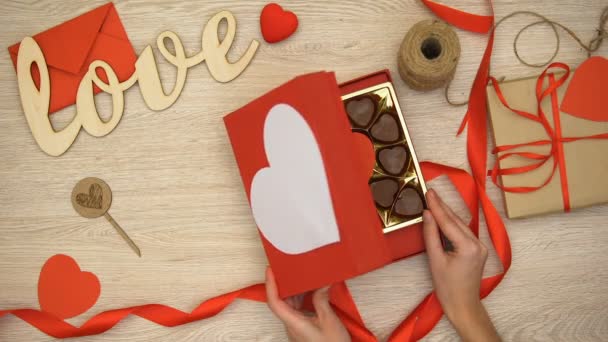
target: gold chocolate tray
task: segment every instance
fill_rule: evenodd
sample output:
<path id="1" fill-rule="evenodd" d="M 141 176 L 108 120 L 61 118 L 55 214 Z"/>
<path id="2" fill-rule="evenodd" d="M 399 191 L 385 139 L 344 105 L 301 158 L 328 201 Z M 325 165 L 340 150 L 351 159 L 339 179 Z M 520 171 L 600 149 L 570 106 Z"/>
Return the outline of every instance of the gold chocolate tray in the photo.
<path id="1" fill-rule="evenodd" d="M 425 197 L 427 190 L 405 121 L 396 96 L 393 86 L 389 81 L 342 96 L 346 112 L 354 132 L 362 133 L 372 141 L 376 161 L 372 175 L 369 181 L 373 199 L 384 227 L 382 232 L 387 233 L 413 225 L 422 221 L 422 210 L 427 207 Z"/>

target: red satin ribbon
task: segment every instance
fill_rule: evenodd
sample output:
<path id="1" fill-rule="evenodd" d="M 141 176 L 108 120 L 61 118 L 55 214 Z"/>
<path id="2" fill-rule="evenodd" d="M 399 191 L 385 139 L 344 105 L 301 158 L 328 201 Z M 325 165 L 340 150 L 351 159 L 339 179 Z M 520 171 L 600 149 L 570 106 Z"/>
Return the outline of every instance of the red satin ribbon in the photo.
<path id="1" fill-rule="evenodd" d="M 93 335 L 102 333 L 110 329 L 127 316 L 135 315 L 160 325 L 172 327 L 208 318 L 216 315 L 237 298 L 261 302 L 266 302 L 264 284 L 256 284 L 242 289 L 212 298 L 202 303 L 191 312 L 187 313 L 171 307 L 158 304 L 151 304 L 106 311 L 96 315 L 79 327 L 75 326 L 48 313 L 32 309 L 21 309 L 0 311 L 0 317 L 10 314 L 20 318 L 48 335 L 58 338 L 66 338 Z"/>
<path id="2" fill-rule="evenodd" d="M 509 239 L 502 219 L 485 192 L 487 151 L 486 112 L 485 87 L 488 81 L 489 65 L 493 42 L 493 31 L 494 15 L 484 16 L 468 13 L 426 0 L 421 0 L 428 8 L 444 20 L 462 29 L 479 33 L 489 32 L 489 40 L 470 94 L 468 110 L 459 131 L 460 133 L 468 123 L 467 145 L 468 157 L 473 172 L 472 176 L 463 170 L 428 162 L 421 163 L 424 176 L 429 181 L 441 175 L 445 175 L 453 182 L 471 213 L 472 218 L 469 226 L 477 236 L 479 228 L 479 203 L 484 214 L 490 238 L 503 267 L 502 273 L 483 279 L 481 283 L 480 298 L 486 297 L 500 282 L 511 265 L 511 251 Z M 23 309 L 0 311 L 0 317 L 9 314 L 13 314 L 49 335 L 60 338 L 82 336 L 97 334 L 107 331 L 130 314 L 136 315 L 161 325 L 171 327 L 207 318 L 216 315 L 238 298 L 262 302 L 266 300 L 262 283 L 206 300 L 191 312 L 187 313 L 164 305 L 153 304 L 107 311 L 93 317 L 80 327 L 76 327 L 47 313 L 29 309 Z M 389 341 L 413 341 L 422 338 L 435 326 L 443 314 L 441 307 L 433 291 L 423 300 L 391 334 Z M 330 294 L 334 308 L 351 335 L 354 341 L 376 341 L 375 336 L 366 327 L 345 283 L 341 283 L 332 287 Z"/>
<path id="3" fill-rule="evenodd" d="M 562 137 L 560 115 L 556 90 L 565 83 L 570 74 L 570 68 L 564 63 L 551 63 L 538 78 L 536 83 L 537 115 L 527 112 L 515 109 L 509 106 L 496 79 L 490 76 L 490 80 L 500 102 L 515 114 L 542 126 L 547 134 L 547 139 L 539 140 L 517 144 L 497 146 L 492 152 L 499 155 L 493 169 L 489 173 L 493 182 L 504 191 L 518 193 L 527 193 L 535 191 L 544 187 L 551 182 L 559 166 L 563 201 L 565 211 L 570 211 L 570 200 L 563 148 L 563 143 L 595 139 L 608 139 L 608 133 L 577 137 Z M 532 186 L 523 186 L 507 187 L 499 182 L 498 176 L 523 174 L 541 167 L 552 160 L 551 172 L 540 185 Z M 518 157 L 532 161 L 522 166 L 507 168 L 500 168 L 499 161 L 513 157 Z M 542 108 L 541 103 L 547 96 L 550 96 L 554 125 L 553 129 Z M 520 150 L 526 147 L 550 145 L 550 151 L 546 154 Z M 565 72 L 557 80 L 551 69 L 560 69 Z M 545 79 L 548 79 L 548 86 L 544 88 Z"/>
<path id="4" fill-rule="evenodd" d="M 556 147 L 556 158 L 558 162 L 561 183 L 563 204 L 564 206 L 564 211 L 569 212 L 571 209 L 566 167 L 563 146 L 561 142 L 562 136 L 560 113 L 557 92 L 555 91 L 551 93 L 551 102 L 555 133 L 555 137 L 557 142 Z M 550 85 L 555 84 L 555 75 L 550 73 L 549 78 Z"/>
<path id="5" fill-rule="evenodd" d="M 467 138 L 467 154 L 478 197 L 474 203 L 480 203 L 488 228 L 490 238 L 503 267 L 503 273 L 482 279 L 480 294 L 481 298 L 487 296 L 503 279 L 511 264 L 511 251 L 509 239 L 502 219 L 486 193 L 487 135 L 486 125 L 487 119 L 486 87 L 489 75 L 489 69 L 494 37 L 494 17 L 491 0 L 489 3 L 492 15 L 486 16 L 470 14 L 426 0 L 421 1 L 445 21 L 463 29 L 479 33 L 489 32 L 489 39 L 470 93 L 468 109 L 458 132 L 460 134 L 468 125 Z M 392 336 L 402 340 L 418 340 L 427 334 L 441 317 L 442 311 L 434 294 L 430 294 L 408 317 L 395 331 Z M 478 212 L 476 209 L 472 214 L 474 220 L 478 220 Z M 413 325 L 413 332 L 410 336 L 405 332 Z"/>
<path id="6" fill-rule="evenodd" d="M 16 316 L 49 335 L 58 338 L 85 336 L 104 333 L 129 315 L 135 315 L 160 325 L 172 327 L 208 318 L 216 315 L 222 311 L 236 299 L 243 299 L 261 302 L 266 302 L 264 284 L 257 284 L 207 300 L 189 313 L 164 305 L 152 304 L 113 310 L 103 312 L 91 318 L 81 326 L 77 327 L 48 313 L 31 309 L 21 309 L 0 311 L 0 317 L 9 314 Z M 463 170 L 423 161 L 421 165 L 425 178 L 429 181 L 445 174 L 455 186 L 471 213 L 472 218 L 469 225 L 474 233 L 478 235 L 479 219 L 479 199 L 488 198 L 484 193 L 478 194 L 473 177 Z M 395 330 L 390 337 L 389 341 L 407 341 L 416 340 L 427 334 L 432 329 L 443 314 L 439 303 L 434 293 L 430 293 Z M 332 303 L 336 312 L 355 341 L 376 341 L 376 337 L 366 327 L 359 313 L 356 305 L 345 283 L 343 282 L 333 286 L 330 293 Z M 505 246 L 510 251 L 506 232 L 494 208 L 494 214 L 486 217 L 491 240 L 503 262 Z M 496 277 L 502 278 L 504 274 L 484 279 L 482 284 L 481 297 L 487 295 L 496 285 Z M 510 263 L 510 256 L 503 264 L 506 270 Z"/>
<path id="7" fill-rule="evenodd" d="M 469 13 L 427 0 L 421 0 L 424 5 L 426 6 L 439 17 L 445 21 L 461 29 L 478 33 L 487 33 L 492 28 L 494 20 L 493 14 L 489 16 L 483 16 Z"/>

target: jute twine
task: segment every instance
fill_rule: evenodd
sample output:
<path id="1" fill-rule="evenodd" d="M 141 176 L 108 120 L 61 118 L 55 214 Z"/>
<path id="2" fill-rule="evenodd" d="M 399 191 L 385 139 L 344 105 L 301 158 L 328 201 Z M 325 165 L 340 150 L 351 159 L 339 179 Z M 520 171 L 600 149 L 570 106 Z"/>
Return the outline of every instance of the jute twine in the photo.
<path id="1" fill-rule="evenodd" d="M 563 30 L 574 39 L 577 44 L 587 52 L 587 57 L 598 50 L 604 39 L 608 39 L 608 6 L 601 11 L 597 28 L 594 37 L 586 44 L 569 28 L 538 13 L 531 11 L 517 11 L 509 14 L 501 19 L 494 25 L 493 30 L 505 21 L 515 16 L 524 15 L 533 16 L 540 19 L 521 28 L 516 35 L 512 47 L 515 55 L 519 62 L 529 67 L 543 67 L 551 63 L 558 54 L 560 46 L 560 36 L 558 32 L 558 28 Z M 453 77 L 460 50 L 458 39 L 454 32 L 450 30 L 457 47 L 458 52 L 453 66 L 450 65 L 451 74 L 445 72 L 443 68 L 431 69 L 426 65 L 431 65 L 429 60 L 419 66 L 415 64 L 420 62 L 421 43 L 426 38 L 411 40 L 412 44 L 405 45 L 409 36 L 414 35 L 418 36 L 417 32 L 412 33 L 417 26 L 427 22 L 438 22 L 435 20 L 426 20 L 415 25 L 408 31 L 399 51 L 398 64 L 400 74 L 404 81 L 414 89 L 421 90 L 432 90 L 445 85 L 445 98 L 449 104 L 455 106 L 466 105 L 469 101 L 457 102 L 450 101 L 448 94 L 449 86 Z M 552 56 L 545 61 L 536 63 L 526 61 L 521 56 L 518 50 L 517 44 L 523 32 L 535 26 L 544 24 L 550 26 L 556 38 L 556 44 Z M 435 75 L 425 74 L 431 70 L 438 70 Z M 411 62 L 415 62 L 411 67 L 407 64 Z M 417 60 L 407 56 L 416 56 Z M 436 24 L 435 28 L 441 26 Z M 429 87 L 420 86 L 421 84 Z"/>
<path id="2" fill-rule="evenodd" d="M 398 68 L 401 78 L 412 88 L 416 90 L 433 90 L 444 86 L 453 78 L 460 55 L 460 44 L 457 36 L 450 26 L 440 20 L 425 20 L 417 23 L 408 31 L 401 45 L 398 56 Z"/>
<path id="3" fill-rule="evenodd" d="M 517 59 L 524 65 L 532 67 L 543 67 L 551 63 L 558 54 L 560 46 L 560 37 L 557 28 L 561 28 L 577 42 L 579 46 L 587 52 L 587 57 L 591 56 L 592 53 L 598 50 L 602 43 L 604 38 L 608 38 L 607 24 L 608 22 L 608 6 L 601 11 L 598 25 L 595 36 L 586 44 L 570 29 L 562 24 L 552 20 L 538 13 L 531 11 L 517 11 L 509 14 L 498 21 L 494 27 L 494 31 L 503 22 L 508 19 L 518 15 L 532 15 L 540 20 L 529 24 L 520 29 L 513 42 L 513 50 Z M 521 56 L 518 50 L 517 44 L 523 32 L 534 26 L 544 24 L 549 25 L 552 29 L 556 39 L 556 44 L 552 56 L 546 61 L 538 63 L 532 63 L 524 60 Z"/>

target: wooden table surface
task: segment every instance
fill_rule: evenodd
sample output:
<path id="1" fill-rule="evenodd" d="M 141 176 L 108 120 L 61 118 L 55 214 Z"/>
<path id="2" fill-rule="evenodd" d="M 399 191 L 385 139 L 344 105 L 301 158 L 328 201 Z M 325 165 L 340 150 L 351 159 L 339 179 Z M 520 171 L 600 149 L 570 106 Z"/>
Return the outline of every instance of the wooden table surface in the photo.
<path id="1" fill-rule="evenodd" d="M 434 17 L 420 2 L 414 0 L 334 1 L 283 1 L 283 5 L 298 14 L 301 23 L 297 33 L 282 44 L 270 45 L 262 40 L 258 20 L 264 1 L 115 1 L 115 5 L 138 54 L 164 30 L 172 30 L 180 36 L 189 54 L 199 52 L 202 27 L 213 14 L 227 8 L 237 17 L 237 36 L 232 55 L 241 54 L 252 38 L 262 43 L 251 65 L 239 78 L 225 85 L 214 81 L 202 64 L 191 69 L 182 95 L 171 108 L 156 113 L 146 107 L 136 86 L 126 92 L 124 117 L 115 130 L 105 138 L 93 138 L 82 131 L 67 154 L 57 158 L 45 155 L 34 142 L 21 108 L 15 74 L 6 47 L 99 5 L 104 1 L 3 1 L 0 59 L 0 296 L 0 309 L 37 307 L 37 279 L 41 267 L 48 257 L 61 252 L 75 258 L 83 269 L 96 273 L 103 287 L 98 302 L 90 311 L 68 321 L 78 325 L 103 310 L 149 303 L 163 303 L 188 312 L 205 299 L 263 280 L 266 260 L 246 199 L 221 117 L 297 75 L 319 70 L 334 70 L 340 82 L 388 67 L 396 78 L 395 84 L 419 158 L 467 168 L 464 137 L 454 136 L 466 108 L 447 106 L 440 90 L 423 93 L 413 91 L 398 79 L 395 60 L 398 47 L 408 28 L 420 20 Z M 584 341 L 605 340 L 608 335 L 608 206 L 602 205 L 573 212 L 511 221 L 505 219 L 513 248 L 513 267 L 500 285 L 484 302 L 504 340 L 526 341 L 537 340 Z M 178 341 L 182 340 L 285 341 L 283 329 L 264 304 L 239 300 L 215 318 L 174 328 L 165 328 L 136 317 L 127 318 L 110 331 L 84 341 Z M 382 341 L 402 319 L 432 288 L 425 255 L 418 255 L 348 281 L 367 325 Z M 604 0 L 539 2 L 539 0 L 495 1 L 497 19 L 515 10 L 535 10 L 574 29 L 586 42 L 593 36 Z M 140 246 L 144 257 L 138 259 L 105 219 L 82 219 L 71 206 L 70 194 L 75 182 L 90 175 L 104 179 L 114 191 L 110 213 Z M 514 78 L 537 74 L 540 70 L 520 65 L 512 51 L 512 41 L 517 30 L 535 19 L 525 16 L 507 21 L 498 31 L 491 65 L 493 75 Z M 454 99 L 466 98 L 488 37 L 457 30 L 463 52 L 450 93 Z M 523 56 L 536 61 L 549 57 L 555 44 L 550 28 L 538 26 L 523 36 L 521 47 Z M 53 339 L 11 315 L 0 319 L 0 341 L 44 341 Z M 561 31 L 562 42 L 558 60 L 578 65 L 587 55 Z M 465 217 L 465 210 L 453 187 L 444 178 L 431 183 Z M 457 340 L 455 332 L 444 318 L 426 338 L 431 341 Z M 155 51 L 165 86 L 171 87 L 176 71 Z M 467 11 L 486 15 L 489 10 L 483 0 L 458 5 L 458 1 L 445 1 Z M 51 117 L 57 128 L 68 123 L 76 108 L 72 106 Z M 491 198 L 504 216 L 502 197 L 493 185 L 488 186 Z M 492 253 L 484 274 L 499 273 L 501 265 Z M 99 110 L 109 116 L 109 96 L 99 95 Z M 608 43 L 598 53 L 607 55 Z M 485 230 L 481 238 L 489 244 Z"/>

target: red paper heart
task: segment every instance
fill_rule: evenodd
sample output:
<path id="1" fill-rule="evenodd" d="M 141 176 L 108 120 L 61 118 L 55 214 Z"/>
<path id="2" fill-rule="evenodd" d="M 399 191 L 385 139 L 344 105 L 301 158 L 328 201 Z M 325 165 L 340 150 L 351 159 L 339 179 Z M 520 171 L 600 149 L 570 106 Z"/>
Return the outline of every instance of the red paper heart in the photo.
<path id="1" fill-rule="evenodd" d="M 263 9 L 260 18 L 260 22 L 262 34 L 266 42 L 271 43 L 279 42 L 291 36 L 296 30 L 298 26 L 298 18 L 292 11 L 284 11 L 282 7 L 275 3 L 269 3 Z"/>
<path id="2" fill-rule="evenodd" d="M 76 261 L 67 255 L 57 254 L 48 259 L 41 270 L 38 283 L 38 297 L 41 310 L 54 315 L 61 319 L 74 317 L 85 312 L 95 304 L 100 294 L 100 284 L 98 279 L 93 273 L 81 271 Z"/>
<path id="3" fill-rule="evenodd" d="M 360 164 L 358 166 L 364 174 L 363 178 L 368 178 L 372 175 L 376 160 L 375 155 L 374 149 L 371 140 L 366 135 L 356 132 L 352 133 L 353 146 L 354 150 L 358 152 L 355 154 L 359 159 L 357 162 Z"/>
<path id="4" fill-rule="evenodd" d="M 595 121 L 608 121 L 608 60 L 602 57 L 594 56 L 583 62 L 576 70 L 569 85 L 561 105 L 561 110 L 571 115 L 585 119 Z"/>

